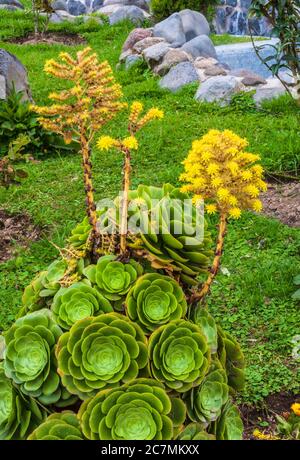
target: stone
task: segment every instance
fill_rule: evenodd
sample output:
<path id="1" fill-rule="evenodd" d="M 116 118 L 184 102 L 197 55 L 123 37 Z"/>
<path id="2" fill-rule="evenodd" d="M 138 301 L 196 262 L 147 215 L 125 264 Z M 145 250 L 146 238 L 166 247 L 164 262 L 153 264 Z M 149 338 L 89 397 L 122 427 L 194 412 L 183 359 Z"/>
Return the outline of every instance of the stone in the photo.
<path id="1" fill-rule="evenodd" d="M 66 1 L 62 0 L 55 0 L 53 4 L 51 5 L 54 10 L 60 10 L 68 11 L 68 6 Z"/>
<path id="2" fill-rule="evenodd" d="M 122 52 L 119 58 L 119 63 L 121 63 L 121 64 L 125 62 L 128 57 L 134 54 L 132 50 L 130 49 L 127 50 Z"/>
<path id="3" fill-rule="evenodd" d="M 161 61 L 167 52 L 169 50 L 170 46 L 167 42 L 162 42 L 145 49 L 142 54 L 144 58 L 150 67 L 152 67 L 156 65 Z"/>
<path id="4" fill-rule="evenodd" d="M 237 78 L 233 76 L 217 76 L 210 78 L 200 85 L 198 90 L 194 98 L 199 101 L 212 102 L 217 102 L 219 105 L 224 106 L 229 104 L 233 95 L 243 89 L 243 87 Z"/>
<path id="5" fill-rule="evenodd" d="M 14 5 L 0 4 L 0 10 L 15 11 L 20 11 L 18 10 L 20 9 L 15 6 Z"/>
<path id="6" fill-rule="evenodd" d="M 123 46 L 122 51 L 123 52 L 133 48 L 134 45 L 138 42 L 146 38 L 151 37 L 152 37 L 153 29 L 151 28 L 144 29 L 142 28 L 137 28 L 133 30 L 132 30 L 128 36 Z"/>
<path id="7" fill-rule="evenodd" d="M 134 46 L 133 47 L 133 51 L 135 51 L 138 53 L 142 53 L 145 49 L 162 42 L 166 43 L 164 39 L 159 37 L 146 37 L 140 41 L 136 42 Z"/>
<path id="8" fill-rule="evenodd" d="M 268 83 L 267 82 L 263 77 L 254 77 L 248 76 L 250 77 L 245 77 L 240 81 L 246 86 L 254 86 L 264 84 Z"/>
<path id="9" fill-rule="evenodd" d="M 95 12 L 100 9 L 103 5 L 103 0 L 94 0 L 92 3 L 92 12 Z"/>
<path id="10" fill-rule="evenodd" d="M 146 10 L 144 11 L 149 11 L 149 6 L 146 0 L 104 0 L 103 5 L 105 6 L 109 6 L 117 4 L 117 5 L 126 6 L 136 6 L 140 8 Z"/>
<path id="11" fill-rule="evenodd" d="M 111 4 L 113 5 L 104 6 L 98 9 L 98 12 L 101 14 L 109 16 L 116 12 L 117 11 L 124 6 L 120 4 Z"/>
<path id="12" fill-rule="evenodd" d="M 74 22 L 76 20 L 76 16 L 74 16 L 63 10 L 58 10 L 56 11 L 50 15 L 49 21 L 52 23 L 57 24 L 61 23 L 64 21 Z"/>
<path id="13" fill-rule="evenodd" d="M 139 55 L 135 54 L 132 54 L 127 57 L 125 61 L 125 69 L 127 70 L 131 68 L 133 66 L 140 62 L 143 62 L 143 58 Z"/>
<path id="14" fill-rule="evenodd" d="M 171 44 L 173 48 L 177 48 L 183 45 L 186 41 L 186 39 L 180 14 L 178 13 L 174 13 L 168 18 L 160 22 L 154 26 L 153 33 L 153 37 L 161 37 Z"/>
<path id="15" fill-rule="evenodd" d="M 204 15 L 196 11 L 193 11 L 189 9 L 185 9 L 179 12 L 183 26 L 183 30 L 185 34 L 186 41 L 189 41 L 194 38 L 200 35 L 210 35 L 210 28 L 209 24 Z"/>
<path id="16" fill-rule="evenodd" d="M 166 54 L 165 54 L 161 63 L 153 69 L 155 73 L 161 76 L 165 75 L 170 69 L 170 68 L 179 63 L 182 62 L 190 61 L 191 57 L 185 52 L 179 49 L 169 49 Z"/>
<path id="17" fill-rule="evenodd" d="M 214 66 L 207 67 L 204 71 L 205 75 L 209 76 L 226 75 L 227 75 L 227 71 L 222 67 L 218 65 L 214 65 Z"/>
<path id="18" fill-rule="evenodd" d="M 159 83 L 160 87 L 167 89 L 173 92 L 179 91 L 182 87 L 194 82 L 199 81 L 199 77 L 195 68 L 191 62 L 182 62 L 171 68 L 169 72 L 163 77 Z"/>
<path id="19" fill-rule="evenodd" d="M 17 0 L 0 0 L 0 5 L 6 5 L 4 6 L 15 7 L 12 9 L 24 9 L 24 6 Z"/>
<path id="20" fill-rule="evenodd" d="M 218 64 L 218 61 L 214 58 L 210 58 L 198 57 L 194 62 L 194 66 L 197 68 L 201 69 L 205 69 L 214 65 Z"/>
<path id="21" fill-rule="evenodd" d="M 87 11 L 86 5 L 76 0 L 69 0 L 68 5 L 68 11 L 71 15 L 76 16 L 81 15 L 86 13 Z"/>
<path id="22" fill-rule="evenodd" d="M 285 94 L 286 90 L 285 88 L 280 81 L 276 78 L 271 77 L 267 79 L 267 81 L 266 85 L 259 86 L 256 90 L 256 92 L 253 97 L 253 98 L 257 105 L 259 105 L 262 101 L 276 98 L 284 94 Z"/>
<path id="23" fill-rule="evenodd" d="M 27 72 L 25 68 L 21 62 L 12 54 L 0 48 L 0 65 L 1 87 L 1 95 L 5 98 L 9 95 L 13 87 L 15 87 L 16 91 L 23 91 L 23 100 L 32 100 L 31 92 L 28 81 Z"/>
<path id="24" fill-rule="evenodd" d="M 217 57 L 216 52 L 213 44 L 210 38 L 206 35 L 201 35 L 197 37 L 184 44 L 181 48 L 183 50 L 187 52 L 193 56 L 195 58 L 200 57 L 198 56 L 218 58 Z"/>
<path id="25" fill-rule="evenodd" d="M 267 82 L 263 77 L 250 70 L 246 69 L 239 69 L 235 70 L 231 70 L 229 75 L 233 75 L 237 77 L 241 77 L 242 79 L 242 83 L 246 86 L 253 86 L 261 84 L 266 84 Z"/>
<path id="26" fill-rule="evenodd" d="M 4 76 L 0 75 L 0 99 L 6 99 L 7 94 L 6 89 L 6 81 Z"/>
<path id="27" fill-rule="evenodd" d="M 125 20 L 130 20 L 133 24 L 137 25 L 141 25 L 144 21 L 145 19 L 145 15 L 144 11 L 140 8 L 136 6 L 125 6 L 120 8 L 116 11 L 109 17 L 109 21 L 111 25 L 113 25 Z"/>

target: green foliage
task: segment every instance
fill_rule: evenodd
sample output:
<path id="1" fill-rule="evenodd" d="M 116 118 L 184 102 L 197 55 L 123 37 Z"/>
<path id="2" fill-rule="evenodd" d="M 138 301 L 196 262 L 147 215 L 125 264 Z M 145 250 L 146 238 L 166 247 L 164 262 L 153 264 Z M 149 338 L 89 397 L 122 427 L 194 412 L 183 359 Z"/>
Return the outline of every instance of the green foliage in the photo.
<path id="1" fill-rule="evenodd" d="M 58 342 L 56 353 L 58 361 L 58 371 L 62 378 L 63 383 L 70 393 L 77 395 L 83 400 L 95 395 L 100 390 L 115 387 L 125 382 L 133 380 L 140 374 L 141 370 L 145 369 L 148 363 L 146 339 L 140 327 L 124 316 L 116 313 L 109 313 L 94 317 L 90 317 L 76 322 L 69 331 L 63 334 Z"/>
<path id="2" fill-rule="evenodd" d="M 277 415 L 276 417 L 277 425 L 277 429 L 276 431 L 284 438 L 282 439 L 293 440 L 300 440 L 300 415 L 293 412 L 291 412 L 287 418 Z"/>
<path id="3" fill-rule="evenodd" d="M 190 440 L 195 440 L 193 441 L 199 440 L 203 441 L 205 440 L 209 440 L 211 441 L 216 439 L 214 435 L 206 432 L 202 424 L 200 423 L 190 423 L 180 432 L 176 439 L 181 440 L 179 441 Z"/>
<path id="4" fill-rule="evenodd" d="M 51 309 L 59 326 L 65 330 L 69 330 L 71 326 L 80 320 L 90 316 L 96 316 L 100 314 L 112 312 L 113 310 L 109 301 L 95 289 L 91 287 L 88 283 L 82 282 L 78 282 L 67 288 L 61 288 L 54 297 Z"/>
<path id="5" fill-rule="evenodd" d="M 64 411 L 60 413 L 54 413 L 49 416 L 38 428 L 34 430 L 28 438 L 28 440 L 36 440 L 43 441 L 56 440 L 73 441 L 84 440 L 76 414 L 70 411 Z"/>
<path id="6" fill-rule="evenodd" d="M 4 333 L 6 347 L 5 351 L 4 368 L 6 376 L 13 380 L 14 383 L 20 386 L 21 391 L 26 395 L 37 398 L 42 404 L 47 405 L 59 402 L 61 398 L 65 399 L 61 388 L 60 379 L 57 373 L 56 362 L 54 355 L 54 350 L 58 337 L 63 333 L 54 320 L 52 315 L 48 310 L 44 309 L 30 314 L 23 318 L 19 318 L 8 331 Z"/>
<path id="7" fill-rule="evenodd" d="M 212 431 L 216 436 L 217 440 L 241 440 L 243 432 L 243 424 L 240 415 L 239 411 L 235 405 L 229 400 L 223 408 L 220 418 L 213 424 Z"/>
<path id="8" fill-rule="evenodd" d="M 79 249 L 85 248 L 87 245 L 91 230 L 91 226 L 89 222 L 88 217 L 85 217 L 83 221 L 78 224 L 74 229 L 72 229 L 71 235 L 68 239 L 68 241 L 74 248 Z"/>
<path id="9" fill-rule="evenodd" d="M 8 188 L 12 184 L 19 184 L 21 180 L 28 176 L 26 171 L 20 168 L 15 166 L 15 164 L 23 160 L 30 161 L 30 154 L 23 155 L 22 152 L 25 147 L 30 143 L 30 138 L 24 134 L 20 134 L 17 138 L 9 144 L 8 150 L 7 154 L 0 159 L 0 186 Z"/>
<path id="10" fill-rule="evenodd" d="M 198 387 L 192 389 L 186 396 L 186 400 L 188 415 L 191 420 L 195 422 L 201 422 L 205 427 L 219 418 L 223 407 L 228 400 L 229 392 L 226 373 L 220 364 L 213 362 L 208 373 Z"/>
<path id="11" fill-rule="evenodd" d="M 209 0 L 209 2 L 204 0 L 151 0 L 151 7 L 155 17 L 159 20 L 166 18 L 175 12 L 178 12 L 184 9 L 189 9 L 201 12 L 206 12 L 209 6 L 213 6 L 217 4 L 217 0 Z"/>
<path id="12" fill-rule="evenodd" d="M 214 319 L 211 315 L 206 308 L 204 308 L 202 304 L 199 304 L 192 309 L 191 310 L 191 317 L 192 321 L 200 327 L 204 334 L 212 354 L 217 352 L 218 344 L 218 332 L 216 323 Z"/>
<path id="13" fill-rule="evenodd" d="M 128 293 L 126 300 L 126 308 L 127 314 L 131 320 L 137 322 L 147 335 L 158 327 L 171 321 L 179 319 L 184 317 L 186 313 L 187 307 L 185 296 L 183 291 L 176 281 L 169 277 L 154 273 L 142 275 Z"/>
<path id="14" fill-rule="evenodd" d="M 229 333 L 225 332 L 218 326 L 218 356 L 221 363 L 226 369 L 228 379 L 228 383 L 231 388 L 236 391 L 240 391 L 244 389 L 245 383 L 245 362 L 244 355 L 239 344 Z"/>
<path id="15" fill-rule="evenodd" d="M 204 335 L 199 327 L 187 321 L 181 320 L 177 320 L 163 326 L 154 331 L 149 340 L 149 355 L 151 366 L 151 371 L 154 377 L 165 384 L 166 386 L 179 392 L 186 392 L 194 386 L 199 385 L 208 369 L 210 360 L 210 352 Z"/>
<path id="16" fill-rule="evenodd" d="M 79 411 L 79 416 L 83 432 L 88 439 L 97 440 L 170 440 L 173 436 L 173 423 L 169 415 L 171 411 L 171 401 L 164 389 L 162 384 L 154 380 L 146 379 L 138 379 L 133 382 L 109 391 L 100 391 L 95 397 L 84 402 Z"/>
<path id="17" fill-rule="evenodd" d="M 292 298 L 292 299 L 297 301 L 298 300 L 299 302 L 300 298 L 300 288 L 299 288 L 293 293 Z M 300 274 L 294 277 L 293 282 L 296 286 L 300 286 Z"/>
<path id="18" fill-rule="evenodd" d="M 25 439 L 30 432 L 42 422 L 46 415 L 45 411 L 39 406 L 33 398 L 24 395 L 14 386 L 9 378 L 5 375 L 2 362 L 0 365 L 0 440 L 18 440 Z"/>

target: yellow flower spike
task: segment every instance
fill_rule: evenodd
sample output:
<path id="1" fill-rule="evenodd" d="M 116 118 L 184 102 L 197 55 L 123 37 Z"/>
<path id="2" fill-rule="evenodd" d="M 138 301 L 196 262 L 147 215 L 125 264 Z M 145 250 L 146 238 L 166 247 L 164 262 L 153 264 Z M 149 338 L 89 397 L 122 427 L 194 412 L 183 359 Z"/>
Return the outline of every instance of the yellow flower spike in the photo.
<path id="1" fill-rule="evenodd" d="M 256 186 L 252 185 L 249 185 L 245 187 L 244 190 L 247 194 L 251 196 L 251 198 L 256 198 L 259 194 L 259 190 Z"/>
<path id="2" fill-rule="evenodd" d="M 164 112 L 162 110 L 155 107 L 149 110 L 147 115 L 149 119 L 149 121 L 153 119 L 163 119 L 164 117 Z"/>
<path id="3" fill-rule="evenodd" d="M 138 148 L 138 143 L 137 139 L 133 136 L 131 136 L 126 138 L 122 141 L 122 145 L 126 148 L 130 150 L 137 150 Z"/>
<path id="4" fill-rule="evenodd" d="M 207 204 L 205 207 L 205 209 L 208 215 L 209 214 L 215 214 L 217 211 L 217 206 L 214 204 Z"/>
<path id="5" fill-rule="evenodd" d="M 233 207 L 235 208 L 230 208 L 229 211 L 229 217 L 236 219 L 239 219 L 241 216 L 241 209 L 237 207 Z"/>
<path id="6" fill-rule="evenodd" d="M 300 403 L 294 403 L 293 405 L 292 403 L 291 409 L 295 415 L 300 416 Z"/>
<path id="7" fill-rule="evenodd" d="M 109 136 L 103 136 L 99 138 L 97 142 L 97 147 L 101 150 L 106 150 L 106 151 L 117 145 L 118 143 L 116 140 Z"/>
<path id="8" fill-rule="evenodd" d="M 218 191 L 217 192 L 217 197 L 221 200 L 228 201 L 230 195 L 228 189 L 227 189 L 223 187 L 221 189 L 220 187 Z"/>
<path id="9" fill-rule="evenodd" d="M 252 209 L 256 212 L 261 212 L 263 207 L 262 202 L 259 200 L 254 200 L 252 205 Z"/>
<path id="10" fill-rule="evenodd" d="M 249 181 L 251 180 L 253 176 L 250 170 L 245 170 L 247 171 L 243 171 L 241 174 L 241 176 L 244 181 Z"/>

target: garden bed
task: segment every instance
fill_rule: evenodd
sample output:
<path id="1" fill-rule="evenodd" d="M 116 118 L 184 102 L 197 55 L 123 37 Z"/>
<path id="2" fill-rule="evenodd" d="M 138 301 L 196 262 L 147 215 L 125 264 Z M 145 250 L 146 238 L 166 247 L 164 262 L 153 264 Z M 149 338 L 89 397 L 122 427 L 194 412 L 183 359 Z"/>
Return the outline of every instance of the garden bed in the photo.
<path id="1" fill-rule="evenodd" d="M 53 45 L 62 44 L 66 46 L 74 46 L 79 45 L 86 44 L 86 40 L 82 36 L 75 34 L 66 33 L 60 32 L 49 32 L 51 31 L 36 35 L 34 33 L 30 33 L 22 37 L 14 38 L 9 40 L 8 42 L 23 45 L 29 45 L 42 44 Z"/>

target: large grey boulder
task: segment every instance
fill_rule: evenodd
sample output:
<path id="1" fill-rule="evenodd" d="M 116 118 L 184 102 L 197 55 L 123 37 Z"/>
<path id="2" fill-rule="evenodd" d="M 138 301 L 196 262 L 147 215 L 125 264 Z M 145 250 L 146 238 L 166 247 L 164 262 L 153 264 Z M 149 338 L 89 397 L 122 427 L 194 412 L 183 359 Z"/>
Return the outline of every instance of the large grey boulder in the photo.
<path id="1" fill-rule="evenodd" d="M 200 35 L 210 35 L 210 28 L 209 24 L 204 15 L 198 12 L 188 9 L 186 9 L 179 12 L 181 19 L 186 39 L 186 41 L 189 41 L 196 37 Z"/>
<path id="2" fill-rule="evenodd" d="M 163 77 L 159 83 L 160 87 L 167 89 L 173 92 L 175 92 L 182 88 L 182 87 L 199 80 L 199 78 L 196 70 L 191 62 L 182 62 L 171 68 L 171 70 Z"/>
<path id="3" fill-rule="evenodd" d="M 15 87 L 16 91 L 23 91 L 24 93 L 23 100 L 32 100 L 31 93 L 28 81 L 27 72 L 25 68 L 21 62 L 12 54 L 0 48 L 0 98 L 5 100 L 12 90 L 13 87 Z"/>
<path id="4" fill-rule="evenodd" d="M 165 42 L 161 42 L 145 49 L 142 54 L 144 58 L 150 67 L 152 67 L 156 65 L 162 60 L 164 56 L 168 51 L 170 47 L 170 45 L 169 44 Z"/>
<path id="5" fill-rule="evenodd" d="M 68 6 L 66 1 L 64 0 L 55 0 L 51 5 L 54 10 L 60 10 L 68 11 Z"/>
<path id="6" fill-rule="evenodd" d="M 186 41 L 186 39 L 180 14 L 178 13 L 174 13 L 168 18 L 160 22 L 154 26 L 153 33 L 153 37 L 161 37 L 171 44 L 173 48 L 177 48 L 183 45 Z"/>
<path id="7" fill-rule="evenodd" d="M 201 84 L 194 98 L 199 101 L 210 102 L 217 102 L 219 105 L 224 106 L 229 104 L 233 95 L 243 89 L 243 85 L 240 83 L 239 79 L 233 76 L 216 76 L 206 80 L 205 82 Z"/>
<path id="8" fill-rule="evenodd" d="M 140 25 L 144 22 L 145 18 L 145 14 L 143 10 L 140 8 L 136 6 L 123 6 L 116 11 L 109 17 L 109 21 L 111 25 L 113 25 L 127 19 L 131 21 L 132 23 L 136 25 Z"/>
<path id="9" fill-rule="evenodd" d="M 212 57 L 216 59 L 217 58 L 217 54 L 216 53 L 215 48 L 210 38 L 206 35 L 200 35 L 184 44 L 184 45 L 180 48 L 190 54 L 195 58 L 202 56 L 205 57 Z"/>

